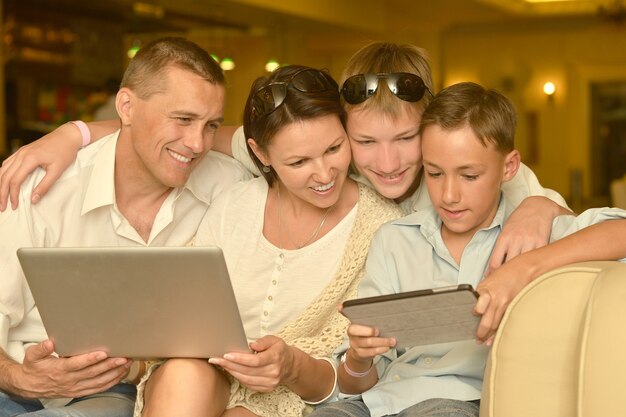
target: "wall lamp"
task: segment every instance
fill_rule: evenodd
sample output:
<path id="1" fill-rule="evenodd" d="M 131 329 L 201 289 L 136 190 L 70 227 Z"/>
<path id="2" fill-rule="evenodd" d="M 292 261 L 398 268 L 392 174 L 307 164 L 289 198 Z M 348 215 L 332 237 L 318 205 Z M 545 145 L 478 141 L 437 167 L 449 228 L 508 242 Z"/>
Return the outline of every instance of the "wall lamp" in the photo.
<path id="1" fill-rule="evenodd" d="M 553 100 L 555 92 L 556 92 L 556 87 L 554 83 L 552 82 L 546 82 L 543 87 L 543 92 L 545 93 L 549 100 Z"/>

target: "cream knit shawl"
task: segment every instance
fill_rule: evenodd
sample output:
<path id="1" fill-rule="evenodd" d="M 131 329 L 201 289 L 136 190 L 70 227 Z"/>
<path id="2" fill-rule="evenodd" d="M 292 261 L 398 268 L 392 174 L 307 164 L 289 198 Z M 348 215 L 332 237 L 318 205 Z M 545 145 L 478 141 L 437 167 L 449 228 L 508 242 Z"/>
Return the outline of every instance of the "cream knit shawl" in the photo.
<path id="1" fill-rule="evenodd" d="M 284 327 L 277 336 L 283 338 L 287 344 L 298 348 L 313 357 L 330 357 L 336 348 L 342 342 L 349 322 L 337 311 L 337 306 L 345 300 L 356 297 L 357 287 L 364 273 L 366 260 L 373 234 L 384 223 L 402 216 L 402 212 L 396 204 L 382 197 L 367 186 L 359 184 L 359 199 L 355 222 L 347 242 L 337 274 L 317 299 L 296 318 Z M 233 378 L 231 386 L 231 396 L 227 408 L 243 407 L 262 417 L 299 417 L 311 410 L 300 397 L 284 386 L 278 386 L 272 393 L 261 393 L 249 390 Z M 143 389 L 147 379 L 156 366 L 152 366 L 139 384 L 135 413 L 135 417 L 140 417 L 143 406 Z"/>

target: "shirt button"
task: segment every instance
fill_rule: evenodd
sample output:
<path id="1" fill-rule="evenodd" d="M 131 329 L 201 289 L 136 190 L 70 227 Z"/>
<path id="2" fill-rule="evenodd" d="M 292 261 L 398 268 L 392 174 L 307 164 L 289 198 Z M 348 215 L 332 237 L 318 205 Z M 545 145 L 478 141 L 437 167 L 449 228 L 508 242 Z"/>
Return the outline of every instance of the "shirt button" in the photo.
<path id="1" fill-rule="evenodd" d="M 268 316 L 269 315 L 268 311 L 264 311 L 263 314 L 264 316 Z"/>
<path id="2" fill-rule="evenodd" d="M 279 271 L 283 270 L 282 269 L 282 268 L 279 264 L 276 269 Z"/>
<path id="3" fill-rule="evenodd" d="M 432 358 L 428 357 L 427 356 L 424 360 L 424 363 L 427 365 L 431 365 L 432 363 Z"/>
<path id="4" fill-rule="evenodd" d="M 401 380 L 400 376 L 396 374 L 395 375 L 394 374 L 392 378 L 394 382 L 395 380 L 396 382 Z"/>
<path id="5" fill-rule="evenodd" d="M 273 299 L 273 298 L 271 295 L 266 298 L 270 301 L 274 300 Z"/>
<path id="6" fill-rule="evenodd" d="M 279 258 L 283 259 L 284 258 L 284 254 L 282 253 L 280 253 L 279 256 Z"/>
<path id="7" fill-rule="evenodd" d="M 272 280 L 272 284 L 275 285 L 277 284 L 277 281 L 276 280 Z"/>

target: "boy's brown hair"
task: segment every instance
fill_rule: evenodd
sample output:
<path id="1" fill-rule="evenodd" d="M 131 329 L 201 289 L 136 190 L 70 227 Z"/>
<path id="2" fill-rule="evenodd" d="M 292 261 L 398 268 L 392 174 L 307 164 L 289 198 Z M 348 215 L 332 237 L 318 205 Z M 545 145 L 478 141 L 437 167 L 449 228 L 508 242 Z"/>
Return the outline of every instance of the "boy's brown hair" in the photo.
<path id="1" fill-rule="evenodd" d="M 445 130 L 456 130 L 468 125 L 484 146 L 489 142 L 493 143 L 498 151 L 506 154 L 514 150 L 514 141 L 517 117 L 515 109 L 510 100 L 500 93 L 491 89 L 486 89 L 478 84 L 470 82 L 462 82 L 445 88 L 435 96 L 426 109 L 422 116 L 419 133 L 422 134 L 427 127 L 436 125 Z"/>

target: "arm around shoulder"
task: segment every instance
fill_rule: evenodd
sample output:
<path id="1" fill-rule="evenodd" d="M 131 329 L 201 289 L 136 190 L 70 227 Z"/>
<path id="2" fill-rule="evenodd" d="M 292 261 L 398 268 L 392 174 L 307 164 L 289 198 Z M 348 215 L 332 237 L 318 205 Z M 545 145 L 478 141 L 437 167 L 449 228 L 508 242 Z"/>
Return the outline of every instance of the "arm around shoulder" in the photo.
<path id="1" fill-rule="evenodd" d="M 36 204 L 48 191 L 65 170 L 75 159 L 77 153 L 82 146 L 87 134 L 92 142 L 112 133 L 119 128 L 119 121 L 112 121 L 92 122 L 87 124 L 88 130 L 85 130 L 84 124 L 68 123 L 64 124 L 37 140 L 22 147 L 5 161 L 0 169 L 0 211 L 5 211 L 9 198 L 14 209 L 18 206 L 18 196 L 21 186 L 25 180 L 36 168 L 41 167 L 47 172 L 33 191 L 31 201 Z"/>

